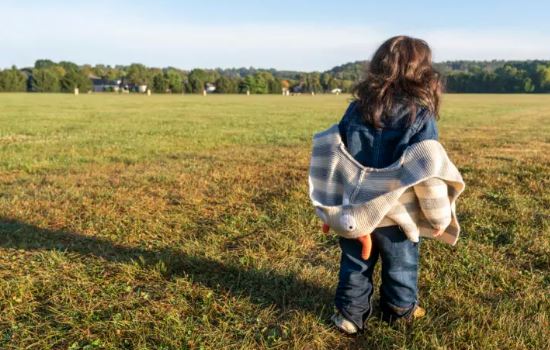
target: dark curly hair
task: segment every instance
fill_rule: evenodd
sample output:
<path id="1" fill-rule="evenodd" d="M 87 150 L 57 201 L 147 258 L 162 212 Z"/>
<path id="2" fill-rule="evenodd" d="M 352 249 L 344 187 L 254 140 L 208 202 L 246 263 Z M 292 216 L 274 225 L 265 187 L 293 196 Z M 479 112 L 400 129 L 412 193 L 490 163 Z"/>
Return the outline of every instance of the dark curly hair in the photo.
<path id="1" fill-rule="evenodd" d="M 366 122 L 379 129 L 383 126 L 383 118 L 398 103 L 403 103 L 410 108 L 409 123 L 413 122 L 419 108 L 426 108 L 437 120 L 439 113 L 440 101 L 443 88 L 441 76 L 432 65 L 432 55 L 431 50 L 427 43 L 423 40 L 405 36 L 397 36 L 389 39 L 378 48 L 368 66 L 365 78 L 356 85 L 352 91 L 354 99 L 356 100 Z"/>

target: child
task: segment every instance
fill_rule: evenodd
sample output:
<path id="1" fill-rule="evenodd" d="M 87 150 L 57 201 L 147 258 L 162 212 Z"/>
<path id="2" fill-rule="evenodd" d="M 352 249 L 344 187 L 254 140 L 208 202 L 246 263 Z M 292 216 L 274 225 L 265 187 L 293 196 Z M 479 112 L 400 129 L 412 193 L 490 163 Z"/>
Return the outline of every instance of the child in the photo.
<path id="1" fill-rule="evenodd" d="M 342 251 L 338 285 L 335 298 L 336 312 L 331 319 L 336 327 L 349 334 L 359 332 L 372 312 L 371 300 L 374 290 L 372 276 L 378 257 L 382 260 L 382 279 L 380 289 L 380 305 L 383 319 L 390 321 L 403 318 L 408 320 L 424 316 L 425 310 L 418 306 L 417 285 L 419 254 L 419 236 L 431 237 L 454 245 L 458 237 L 459 228 L 454 209 L 456 199 L 463 190 L 465 183 L 439 143 L 436 122 L 440 105 L 441 83 L 440 76 L 432 66 L 430 47 L 422 40 L 399 35 L 386 41 L 374 54 L 365 79 L 354 88 L 354 98 L 339 124 L 315 135 L 310 171 L 310 195 L 317 213 L 324 223 L 323 231 L 327 232 L 329 227 L 341 235 L 339 242 Z"/>

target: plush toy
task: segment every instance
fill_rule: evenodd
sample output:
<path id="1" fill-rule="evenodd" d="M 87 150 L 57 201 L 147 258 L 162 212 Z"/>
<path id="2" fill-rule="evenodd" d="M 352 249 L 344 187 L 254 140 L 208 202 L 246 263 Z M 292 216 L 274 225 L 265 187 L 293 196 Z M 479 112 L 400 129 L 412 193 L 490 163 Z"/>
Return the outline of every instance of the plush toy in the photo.
<path id="1" fill-rule="evenodd" d="M 356 220 L 349 212 L 345 212 L 339 219 L 338 223 L 340 228 L 345 231 L 354 231 L 357 227 Z M 370 257 L 372 248 L 372 242 L 370 234 L 366 234 L 357 238 L 357 239 L 362 245 L 362 253 L 361 255 L 364 260 L 366 260 Z M 323 222 L 322 229 L 322 233 L 328 233 L 331 227 L 326 223 L 327 219 L 326 215 L 318 208 L 316 208 L 316 212 Z"/>
<path id="2" fill-rule="evenodd" d="M 362 251 L 361 255 L 364 260 L 366 260 L 370 258 L 372 247 L 372 242 L 370 234 L 366 234 L 357 238 L 357 239 L 362 245 Z M 325 222 L 322 226 L 322 232 L 324 233 L 328 233 L 331 227 L 327 224 Z"/>

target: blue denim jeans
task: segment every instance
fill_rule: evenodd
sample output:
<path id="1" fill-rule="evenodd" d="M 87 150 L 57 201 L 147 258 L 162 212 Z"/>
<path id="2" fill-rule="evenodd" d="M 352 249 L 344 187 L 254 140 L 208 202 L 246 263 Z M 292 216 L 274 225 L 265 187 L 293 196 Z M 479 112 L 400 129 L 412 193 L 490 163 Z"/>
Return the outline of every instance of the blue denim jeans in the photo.
<path id="1" fill-rule="evenodd" d="M 336 307 L 346 318 L 354 323 L 359 329 L 363 329 L 363 324 L 372 312 L 371 299 L 374 291 L 372 275 L 378 258 L 382 260 L 380 295 L 380 305 L 383 319 L 390 321 L 403 317 L 409 317 L 417 304 L 417 284 L 419 261 L 419 250 L 418 243 L 410 242 L 398 226 L 380 227 L 371 233 L 372 243 L 371 257 L 367 260 L 361 259 L 361 243 L 355 239 L 347 239 L 340 237 L 339 241 L 342 252 L 339 275 L 339 283 L 336 291 L 335 302 Z"/>

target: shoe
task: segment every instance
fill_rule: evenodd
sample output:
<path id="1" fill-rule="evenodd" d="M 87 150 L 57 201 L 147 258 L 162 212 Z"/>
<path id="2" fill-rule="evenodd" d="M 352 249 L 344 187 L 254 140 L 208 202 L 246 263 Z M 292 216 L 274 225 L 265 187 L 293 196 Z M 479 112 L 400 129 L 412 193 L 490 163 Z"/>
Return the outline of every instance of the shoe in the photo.
<path id="1" fill-rule="evenodd" d="M 343 332 L 349 335 L 357 334 L 358 330 L 358 329 L 356 325 L 352 322 L 346 319 L 340 312 L 336 312 L 331 318 L 331 320 L 336 327 Z"/>
<path id="2" fill-rule="evenodd" d="M 416 306 L 416 307 L 412 314 L 412 318 L 414 319 L 418 319 L 423 318 L 426 314 L 426 310 L 423 308 L 419 306 Z"/>
<path id="3" fill-rule="evenodd" d="M 407 316 L 396 316 L 395 314 L 404 310 L 404 308 L 399 308 L 388 306 L 385 307 L 390 308 L 386 312 L 382 312 L 381 319 L 386 322 L 390 323 L 390 324 L 395 322 L 402 323 L 409 323 L 415 320 L 423 318 L 426 314 L 426 310 L 419 306 L 417 304 L 411 312 L 406 312 Z"/>

